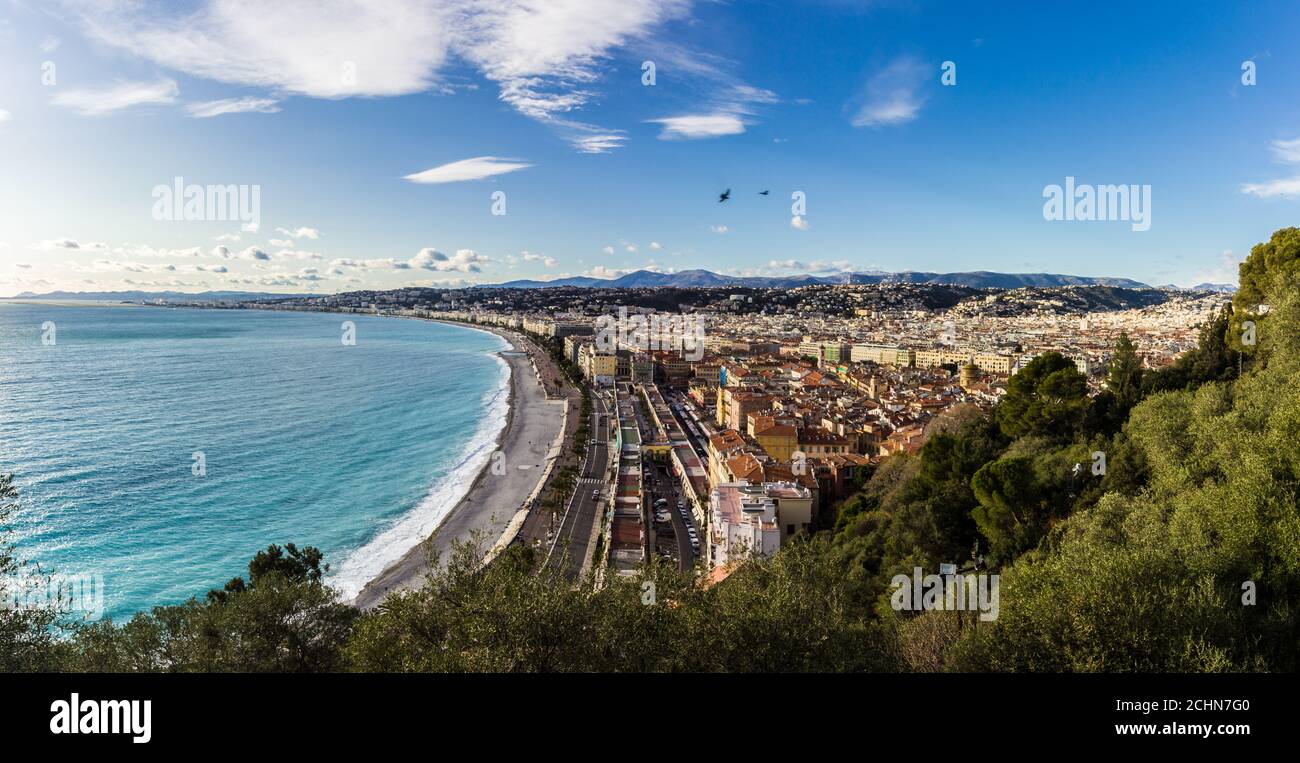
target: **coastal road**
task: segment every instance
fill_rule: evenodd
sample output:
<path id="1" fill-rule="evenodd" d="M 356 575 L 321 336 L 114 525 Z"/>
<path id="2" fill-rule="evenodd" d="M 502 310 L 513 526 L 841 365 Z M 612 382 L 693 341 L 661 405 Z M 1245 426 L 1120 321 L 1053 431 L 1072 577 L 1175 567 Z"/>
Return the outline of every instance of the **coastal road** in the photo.
<path id="1" fill-rule="evenodd" d="M 591 429 L 596 443 L 588 446 L 574 491 L 561 517 L 559 528 L 551 540 L 544 568 L 561 572 L 571 579 L 577 579 L 591 550 L 593 528 L 606 504 L 608 455 L 609 417 L 604 401 L 598 394 L 592 394 L 593 407 Z"/>

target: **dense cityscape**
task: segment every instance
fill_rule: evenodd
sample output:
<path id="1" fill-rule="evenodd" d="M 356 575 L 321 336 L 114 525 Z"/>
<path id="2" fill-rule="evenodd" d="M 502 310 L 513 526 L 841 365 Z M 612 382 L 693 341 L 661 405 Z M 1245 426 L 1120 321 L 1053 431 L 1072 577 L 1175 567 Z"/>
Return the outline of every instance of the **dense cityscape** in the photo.
<path id="1" fill-rule="evenodd" d="M 609 429 L 609 464 L 599 512 L 593 512 L 585 552 L 603 556 L 581 560 L 579 569 L 612 569 L 631 575 L 653 553 L 685 568 L 698 560 L 719 579 L 749 554 L 772 554 L 793 535 L 830 527 L 836 506 L 860 487 L 860 475 L 894 454 L 920 452 L 939 417 L 966 409 L 990 412 L 1006 394 L 1009 377 L 1046 352 L 1057 352 L 1074 363 L 1093 395 L 1103 391 L 1113 348 L 1126 335 L 1145 369 L 1163 369 L 1196 344 L 1199 330 L 1232 299 L 1221 292 L 1101 286 L 989 289 L 937 284 L 875 284 L 871 285 L 813 285 L 790 289 L 736 288 L 665 289 L 542 288 L 406 289 L 239 302 L 238 307 L 391 315 L 480 325 L 523 334 L 554 353 L 621 421 Z M 554 514 L 530 540 L 552 545 L 563 505 L 589 486 L 590 479 L 550 506 Z M 677 330 L 652 337 L 645 328 L 603 337 L 607 327 L 653 326 L 671 317 Z M 688 321 L 698 330 L 688 337 L 679 329 Z"/>

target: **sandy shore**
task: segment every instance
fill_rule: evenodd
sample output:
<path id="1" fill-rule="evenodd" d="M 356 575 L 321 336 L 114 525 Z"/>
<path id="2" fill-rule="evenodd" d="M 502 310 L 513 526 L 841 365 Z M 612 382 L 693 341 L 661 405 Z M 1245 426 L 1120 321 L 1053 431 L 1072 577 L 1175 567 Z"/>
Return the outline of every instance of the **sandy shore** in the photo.
<path id="1" fill-rule="evenodd" d="M 487 548 L 494 544 L 536 487 L 545 467 L 548 454 L 563 425 L 564 401 L 548 400 L 521 341 L 509 332 L 488 327 L 475 327 L 498 334 L 511 343 L 512 351 L 505 351 L 504 356 L 510 368 L 510 401 L 507 422 L 498 438 L 498 450 L 503 453 L 504 474 L 493 474 L 491 460 L 477 477 L 470 489 L 428 539 L 414 547 L 363 588 L 353 603 L 361 609 L 373 608 L 389 593 L 396 590 L 416 588 L 422 585 L 428 572 L 428 552 L 430 547 L 445 559 L 455 541 L 470 541 L 477 532 Z"/>

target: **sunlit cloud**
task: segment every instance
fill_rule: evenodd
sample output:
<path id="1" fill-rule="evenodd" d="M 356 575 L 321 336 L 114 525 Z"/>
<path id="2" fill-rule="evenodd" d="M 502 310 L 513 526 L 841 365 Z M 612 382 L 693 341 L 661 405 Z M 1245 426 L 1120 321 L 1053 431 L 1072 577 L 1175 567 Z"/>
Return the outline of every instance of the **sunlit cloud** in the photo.
<path id="1" fill-rule="evenodd" d="M 424 171 L 404 176 L 410 182 L 422 184 L 437 184 L 470 181 L 482 179 L 512 172 L 531 167 L 531 163 L 489 156 L 482 156 L 441 165 Z"/>
<path id="2" fill-rule="evenodd" d="M 84 116 L 102 116 L 135 106 L 155 104 L 173 104 L 180 92 L 176 82 L 170 79 L 159 79 L 151 82 L 124 82 L 104 89 L 71 89 L 53 96 L 52 103 L 69 108 Z"/>

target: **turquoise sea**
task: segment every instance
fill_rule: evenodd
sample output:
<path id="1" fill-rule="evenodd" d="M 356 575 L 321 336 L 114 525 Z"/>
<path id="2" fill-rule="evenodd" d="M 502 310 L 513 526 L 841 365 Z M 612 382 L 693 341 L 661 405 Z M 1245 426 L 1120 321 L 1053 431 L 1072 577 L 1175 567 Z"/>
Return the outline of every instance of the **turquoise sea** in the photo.
<path id="1" fill-rule="evenodd" d="M 180 603 L 243 573 L 254 552 L 273 542 L 318 546 L 332 565 L 329 579 L 349 595 L 423 538 L 466 490 L 492 451 L 508 410 L 508 367 L 495 353 L 507 344 L 486 332 L 414 320 L 333 314 L 0 302 L 0 472 L 12 472 L 21 491 L 15 538 L 21 556 L 63 575 L 103 575 L 105 612 L 118 620 L 155 605 Z M 344 345 L 341 323 L 355 322 L 356 345 Z M 44 327 L 52 322 L 54 344 L 43 344 Z"/>

